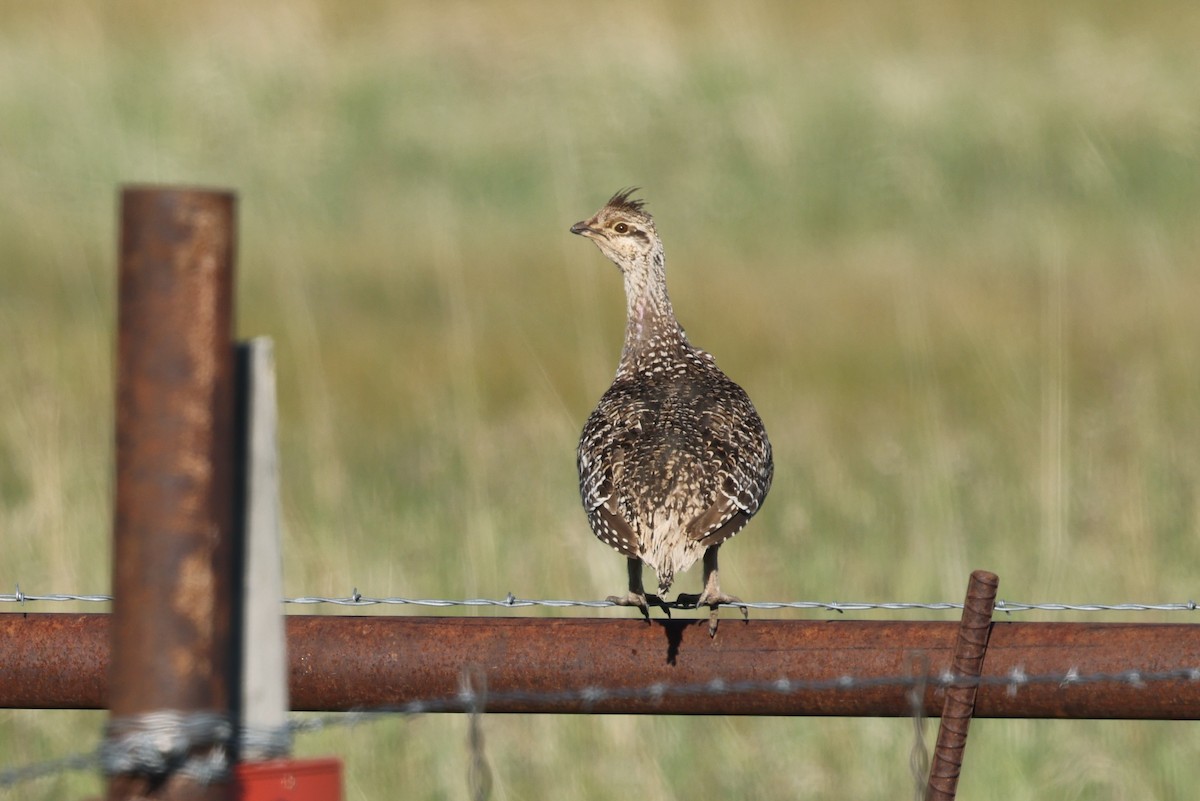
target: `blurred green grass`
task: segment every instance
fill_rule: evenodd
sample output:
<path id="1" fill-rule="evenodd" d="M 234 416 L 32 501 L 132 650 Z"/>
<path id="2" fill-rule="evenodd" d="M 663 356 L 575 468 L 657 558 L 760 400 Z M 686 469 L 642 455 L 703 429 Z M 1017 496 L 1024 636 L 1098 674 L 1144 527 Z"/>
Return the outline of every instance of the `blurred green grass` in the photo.
<path id="1" fill-rule="evenodd" d="M 174 7 L 149 2 L 0 4 L 0 534 L 7 582 L 30 592 L 94 592 L 108 589 L 116 185 L 129 181 L 232 186 L 241 196 L 238 334 L 274 336 L 280 372 L 287 593 L 598 598 L 622 586 L 624 565 L 589 535 L 576 496 L 573 453 L 577 430 L 616 367 L 623 309 L 614 268 L 565 229 L 623 185 L 641 185 L 666 241 L 673 299 L 686 328 L 754 396 L 776 446 L 777 482 L 759 519 L 722 557 L 730 590 L 750 599 L 957 600 L 973 567 L 998 571 L 1004 598 L 1038 601 L 1166 601 L 1193 597 L 1200 535 L 1200 269 L 1200 54 L 1200 12 L 1190 5 L 916 3 L 888 6 L 612 3 L 605 6 L 341 3 L 309 1 Z M 893 798 L 907 794 L 911 721 L 487 717 L 484 725 L 499 798 L 734 797 Z M 1180 723 L 984 721 L 975 724 L 961 790 L 969 798 L 1185 799 L 1199 778 Z M 347 759 L 347 798 L 453 797 L 466 793 L 465 720 L 444 716 L 302 737 L 300 752 Z M 93 746 L 103 718 L 95 713 L 0 711 L 8 765 Z M 23 798 L 79 797 L 99 787 L 94 777 L 74 776 L 24 786 Z"/>

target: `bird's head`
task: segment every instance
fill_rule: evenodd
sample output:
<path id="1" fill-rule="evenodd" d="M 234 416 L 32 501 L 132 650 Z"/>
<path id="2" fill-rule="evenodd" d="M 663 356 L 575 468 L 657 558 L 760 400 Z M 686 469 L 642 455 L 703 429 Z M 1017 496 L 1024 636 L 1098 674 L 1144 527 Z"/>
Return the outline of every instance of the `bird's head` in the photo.
<path id="1" fill-rule="evenodd" d="M 570 232 L 590 238 L 608 258 L 624 271 L 637 264 L 649 262 L 659 244 L 652 217 L 644 208 L 643 201 L 630 198 L 637 188 L 630 188 L 617 193 L 592 217 L 571 226 Z"/>

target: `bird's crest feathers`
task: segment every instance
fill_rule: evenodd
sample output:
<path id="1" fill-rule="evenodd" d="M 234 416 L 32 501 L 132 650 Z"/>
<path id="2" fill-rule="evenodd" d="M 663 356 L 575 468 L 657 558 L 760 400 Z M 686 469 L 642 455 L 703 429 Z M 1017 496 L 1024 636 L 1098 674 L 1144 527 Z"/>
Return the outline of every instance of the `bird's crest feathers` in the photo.
<path id="1" fill-rule="evenodd" d="M 631 197 L 635 192 L 639 191 L 639 187 L 630 187 L 619 191 L 610 198 L 605 207 L 614 210 L 620 210 L 649 215 L 644 209 L 644 201 L 640 199 L 635 199 Z"/>

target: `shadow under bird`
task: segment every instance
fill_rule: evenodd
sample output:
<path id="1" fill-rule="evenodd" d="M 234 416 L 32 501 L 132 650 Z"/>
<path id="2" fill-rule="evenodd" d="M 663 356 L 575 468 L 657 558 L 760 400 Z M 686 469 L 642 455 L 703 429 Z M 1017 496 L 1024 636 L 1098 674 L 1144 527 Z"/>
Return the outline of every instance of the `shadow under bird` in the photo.
<path id="1" fill-rule="evenodd" d="M 629 189 L 616 194 L 593 216 L 570 227 L 571 232 L 590 239 L 622 272 L 627 306 L 624 344 L 616 375 L 583 428 L 577 455 L 581 498 L 594 535 L 628 558 L 628 594 L 607 599 L 612 603 L 639 607 L 648 620 L 650 603 L 670 611 L 663 598 L 677 575 L 703 556 L 703 591 L 695 596 L 680 595 L 674 604 L 710 608 L 709 634 L 716 635 L 718 605 L 743 603 L 719 589 L 717 556 L 720 546 L 743 528 L 765 500 L 773 478 L 772 450 L 763 424 L 747 394 L 718 368 L 712 355 L 691 345 L 675 315 L 666 288 L 664 249 L 650 214 Z M 660 596 L 646 595 L 642 579 L 643 563 L 657 573 Z"/>

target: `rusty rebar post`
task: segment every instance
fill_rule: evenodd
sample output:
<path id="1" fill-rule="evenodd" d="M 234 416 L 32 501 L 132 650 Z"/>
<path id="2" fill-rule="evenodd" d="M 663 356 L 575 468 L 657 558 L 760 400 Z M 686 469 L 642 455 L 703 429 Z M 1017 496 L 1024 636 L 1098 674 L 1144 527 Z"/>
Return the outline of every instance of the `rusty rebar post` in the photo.
<path id="1" fill-rule="evenodd" d="M 231 537 L 234 486 L 232 302 L 235 198 L 227 192 L 136 186 L 121 194 L 116 423 L 116 483 L 109 704 L 110 718 L 105 754 L 109 799 L 151 798 L 187 801 L 231 798 L 231 786 L 220 777 L 231 696 Z M 148 765 L 133 753 L 148 743 L 161 764 Z"/>
<path id="2" fill-rule="evenodd" d="M 978 686 L 975 680 L 981 676 L 988 644 L 999 581 L 997 575 L 978 569 L 971 574 L 966 595 L 951 668 L 954 684 L 946 689 L 939 729 L 925 796 L 928 801 L 954 801 L 970 724 L 974 712 Z"/>

